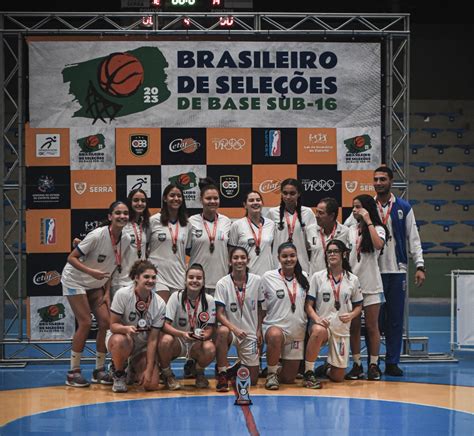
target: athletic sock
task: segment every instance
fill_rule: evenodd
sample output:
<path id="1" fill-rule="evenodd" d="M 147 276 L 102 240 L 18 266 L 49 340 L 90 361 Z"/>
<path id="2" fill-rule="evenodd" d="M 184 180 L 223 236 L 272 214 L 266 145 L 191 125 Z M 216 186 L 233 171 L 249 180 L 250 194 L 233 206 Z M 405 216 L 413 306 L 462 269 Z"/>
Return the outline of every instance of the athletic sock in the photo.
<path id="1" fill-rule="evenodd" d="M 227 372 L 227 367 L 225 366 L 223 367 L 218 367 L 218 373 Z"/>
<path id="2" fill-rule="evenodd" d="M 370 355 L 370 364 L 376 364 L 377 366 L 378 362 L 379 356 L 374 356 Z"/>
<path id="3" fill-rule="evenodd" d="M 362 364 L 361 359 L 361 355 L 359 354 L 355 354 L 354 353 L 353 358 L 354 363 L 355 363 L 360 366 Z"/>
<path id="4" fill-rule="evenodd" d="M 279 365 L 275 365 L 271 366 L 269 365 L 267 366 L 268 370 L 268 374 L 275 373 L 277 373 Z"/>
<path id="5" fill-rule="evenodd" d="M 309 361 L 305 360 L 305 374 L 308 371 L 313 371 L 314 369 L 314 367 L 315 361 Z"/>
<path id="6" fill-rule="evenodd" d="M 98 352 L 97 351 L 96 358 L 96 369 L 105 368 L 106 353 Z"/>
<path id="7" fill-rule="evenodd" d="M 70 369 L 72 370 L 81 368 L 80 367 L 80 363 L 82 355 L 82 352 L 76 352 L 71 350 L 71 356 Z"/>

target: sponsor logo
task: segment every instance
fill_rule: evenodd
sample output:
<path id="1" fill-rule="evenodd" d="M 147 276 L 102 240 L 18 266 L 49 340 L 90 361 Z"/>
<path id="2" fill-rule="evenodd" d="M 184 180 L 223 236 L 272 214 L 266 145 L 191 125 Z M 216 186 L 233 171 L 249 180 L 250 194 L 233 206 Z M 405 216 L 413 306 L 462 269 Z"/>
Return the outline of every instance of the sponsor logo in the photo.
<path id="1" fill-rule="evenodd" d="M 85 182 L 75 182 L 74 185 L 74 189 L 77 194 L 80 195 L 84 194 L 87 188 L 87 183 Z"/>
<path id="2" fill-rule="evenodd" d="M 248 240 L 248 245 L 250 246 L 254 246 L 255 244 L 255 239 L 251 238 L 249 239 Z"/>
<path id="3" fill-rule="evenodd" d="M 263 194 L 274 192 L 280 190 L 281 181 L 272 179 L 267 179 L 269 180 L 262 181 L 259 186 L 259 191 Z"/>
<path id="4" fill-rule="evenodd" d="M 42 286 L 42 285 L 46 284 L 50 286 L 55 286 L 59 284 L 60 282 L 61 276 L 59 272 L 55 270 L 51 271 L 40 271 L 36 273 L 33 277 L 33 283 L 38 286 Z"/>
<path id="5" fill-rule="evenodd" d="M 185 153 L 190 154 L 196 151 L 200 147 L 200 143 L 195 140 L 196 139 L 190 138 L 186 138 L 182 139 L 178 138 L 172 141 L 169 145 L 169 150 L 174 153 L 181 152 L 181 151 Z"/>
<path id="6" fill-rule="evenodd" d="M 57 304 L 46 306 L 38 309 L 37 311 L 41 319 L 41 322 L 49 323 L 58 321 L 65 318 L 65 306 L 61 303 L 57 303 Z"/>
<path id="7" fill-rule="evenodd" d="M 187 322 L 188 321 L 184 318 L 179 318 L 178 323 L 180 327 L 182 327 L 186 326 Z"/>
<path id="8" fill-rule="evenodd" d="M 325 133 L 317 133 L 313 134 L 309 134 L 308 137 L 308 142 L 311 144 L 327 144 L 327 134 Z"/>
<path id="9" fill-rule="evenodd" d="M 398 216 L 399 220 L 402 220 L 404 216 L 403 210 L 399 209 L 398 212 Z"/>
<path id="10" fill-rule="evenodd" d="M 60 157 L 60 134 L 36 134 L 36 157 L 43 158 Z"/>
<path id="11" fill-rule="evenodd" d="M 47 175 L 43 175 L 38 178 L 38 182 L 37 187 L 38 191 L 44 194 L 53 192 L 55 190 L 55 186 L 54 179 L 51 177 Z"/>
<path id="12" fill-rule="evenodd" d="M 97 220 L 95 221 L 85 221 L 84 224 L 84 228 L 86 232 L 87 233 L 99 227 L 100 223 L 101 222 Z"/>
<path id="13" fill-rule="evenodd" d="M 100 134 L 96 134 L 94 135 L 90 135 L 86 137 L 80 138 L 77 141 L 82 153 L 94 153 L 100 150 L 105 148 L 105 139 L 104 135 Z"/>
<path id="14" fill-rule="evenodd" d="M 166 240 L 166 234 L 164 233 L 159 233 L 158 235 L 158 239 L 161 243 L 162 242 Z"/>
<path id="15" fill-rule="evenodd" d="M 97 262 L 99 263 L 103 263 L 105 260 L 107 256 L 106 255 L 102 255 L 102 254 L 97 257 Z"/>
<path id="16" fill-rule="evenodd" d="M 203 232 L 203 230 L 201 229 L 195 229 L 194 232 L 194 234 L 196 238 L 200 238 L 202 236 Z"/>
<path id="17" fill-rule="evenodd" d="M 358 184 L 358 182 L 356 181 L 345 181 L 345 187 L 348 192 L 351 193 L 355 192 L 357 188 Z"/>
<path id="18" fill-rule="evenodd" d="M 148 199 L 152 198 L 151 197 L 151 175 L 127 175 L 127 193 L 131 193 L 129 192 L 136 189 L 141 189 L 145 192 Z"/>
<path id="19" fill-rule="evenodd" d="M 372 148 L 371 143 L 371 139 L 369 135 L 365 134 L 363 135 L 357 136 L 344 140 L 344 143 L 349 153 L 362 153 L 371 149 Z"/>
<path id="20" fill-rule="evenodd" d="M 223 196 L 227 198 L 233 198 L 237 196 L 240 190 L 240 177 L 237 175 L 224 175 L 220 177 L 220 191 Z"/>
<path id="21" fill-rule="evenodd" d="M 323 301 L 325 302 L 329 302 L 330 300 L 330 293 L 323 293 Z"/>
<path id="22" fill-rule="evenodd" d="M 323 180 L 305 179 L 301 180 L 305 190 L 306 191 L 317 191 L 315 192 L 326 191 L 324 192 L 330 191 L 335 187 L 336 183 L 333 179 L 327 180 Z"/>
<path id="23" fill-rule="evenodd" d="M 105 56 L 93 58 L 79 62 L 73 60 L 62 70 L 63 82 L 68 84 L 69 92 L 80 107 L 73 115 L 74 117 L 90 119 L 92 125 L 99 121 L 106 123 L 121 117 L 142 112 L 167 100 L 171 94 L 166 82 L 167 76 L 164 69 L 168 67 L 168 62 L 161 51 L 156 47 L 140 47 L 126 52 L 114 52 Z"/>
<path id="24" fill-rule="evenodd" d="M 134 155 L 138 157 L 142 157 L 142 156 L 146 155 L 149 149 L 149 135 L 145 134 L 132 134 L 129 138 L 130 151 Z"/>
<path id="25" fill-rule="evenodd" d="M 281 156 L 281 131 L 279 130 L 269 129 L 271 130 L 265 130 L 265 156 L 270 157 L 277 157 Z"/>
<path id="26" fill-rule="evenodd" d="M 241 138 L 212 138 L 212 142 L 214 145 L 215 150 L 228 151 L 240 151 L 245 147 L 246 143 L 245 139 Z"/>
<path id="27" fill-rule="evenodd" d="M 57 240 L 56 229 L 56 220 L 53 218 L 41 218 L 40 225 L 40 243 L 43 245 L 52 245 L 56 244 Z"/>
<path id="28" fill-rule="evenodd" d="M 169 178 L 169 182 L 176 185 L 182 189 L 184 191 L 195 188 L 197 185 L 197 177 L 195 173 L 193 172 L 189 172 L 187 173 L 183 173 Z"/>
<path id="29" fill-rule="evenodd" d="M 276 290 L 276 295 L 278 299 L 283 299 L 285 295 L 285 293 L 283 289 L 280 289 Z"/>
<path id="30" fill-rule="evenodd" d="M 373 185 L 368 183 L 361 183 L 360 186 L 360 191 L 366 192 L 371 191 L 375 191 L 375 189 Z"/>
<path id="31" fill-rule="evenodd" d="M 236 303 L 232 303 L 231 302 L 230 307 L 231 312 L 237 312 L 237 305 Z"/>

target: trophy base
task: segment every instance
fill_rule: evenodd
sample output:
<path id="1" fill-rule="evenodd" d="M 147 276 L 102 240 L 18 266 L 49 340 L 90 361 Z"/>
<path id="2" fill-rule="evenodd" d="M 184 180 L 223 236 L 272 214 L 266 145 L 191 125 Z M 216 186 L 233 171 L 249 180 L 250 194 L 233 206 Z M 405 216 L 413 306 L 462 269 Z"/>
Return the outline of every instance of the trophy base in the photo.
<path id="1" fill-rule="evenodd" d="M 236 399 L 234 403 L 234 405 L 242 406 L 246 406 L 251 405 L 253 404 L 251 400 Z"/>

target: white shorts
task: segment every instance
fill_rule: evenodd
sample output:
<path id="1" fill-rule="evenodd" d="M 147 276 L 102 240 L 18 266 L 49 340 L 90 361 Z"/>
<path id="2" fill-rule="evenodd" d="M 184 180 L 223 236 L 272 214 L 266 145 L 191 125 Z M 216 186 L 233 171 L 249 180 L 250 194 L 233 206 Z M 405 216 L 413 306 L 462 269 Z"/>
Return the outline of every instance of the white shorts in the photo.
<path id="1" fill-rule="evenodd" d="M 349 359 L 350 337 L 347 337 L 334 334 L 328 328 L 328 355 L 327 362 L 331 365 L 338 368 L 347 368 Z"/>
<path id="2" fill-rule="evenodd" d="M 247 337 L 243 339 L 240 339 L 232 333 L 232 344 L 236 347 L 239 359 L 243 365 L 252 367 L 253 366 L 259 366 L 259 353 L 258 349 L 257 340 L 255 337 Z"/>
<path id="3" fill-rule="evenodd" d="M 384 292 L 378 292 L 380 293 L 369 294 L 363 293 L 363 307 L 365 307 L 376 304 L 381 304 L 385 302 Z"/>
<path id="4" fill-rule="evenodd" d="M 67 285 L 62 284 L 63 297 L 64 296 L 68 296 L 83 295 L 87 295 L 87 292 L 90 291 L 100 289 L 102 288 L 91 289 L 81 288 L 72 288 L 65 286 Z"/>
<path id="5" fill-rule="evenodd" d="M 284 345 L 282 351 L 281 358 L 287 360 L 301 360 L 304 356 L 304 339 L 296 340 L 291 336 L 284 331 L 279 327 L 278 328 L 282 331 L 284 338 Z M 264 326 L 263 336 L 265 338 L 267 330 L 271 327 L 275 327 L 276 326 L 268 326 Z"/>
<path id="6" fill-rule="evenodd" d="M 133 360 L 135 357 L 144 352 L 146 352 L 148 340 L 146 334 L 140 333 L 135 335 L 131 336 L 133 343 L 133 349 L 129 359 Z M 111 352 L 110 351 L 108 343 L 113 334 L 109 329 L 106 335 L 105 343 L 107 351 Z"/>

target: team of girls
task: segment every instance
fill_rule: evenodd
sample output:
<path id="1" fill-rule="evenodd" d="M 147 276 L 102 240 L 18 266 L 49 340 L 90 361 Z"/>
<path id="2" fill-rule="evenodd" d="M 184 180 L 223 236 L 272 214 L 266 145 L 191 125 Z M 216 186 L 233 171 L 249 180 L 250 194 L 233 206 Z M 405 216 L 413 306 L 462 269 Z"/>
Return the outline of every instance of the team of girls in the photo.
<path id="1" fill-rule="evenodd" d="M 354 199 L 353 215 L 359 222 L 350 232 L 336 221 L 338 204 L 331 198 L 324 199 L 317 205 L 316 220 L 312 210 L 301 205 L 301 184 L 293 178 L 282 181 L 280 206 L 269 211 L 268 219 L 262 215 L 263 201 L 261 193 L 250 191 L 244 198 L 245 217 L 232 222 L 219 212 L 219 190 L 211 179 L 203 179 L 200 184 L 203 212 L 188 219 L 183 191 L 173 183 L 164 188 L 161 212 L 150 217 L 145 191 L 139 189 L 131 191 L 126 202 L 115 202 L 109 207 L 109 224 L 91 232 L 70 254 L 62 276 L 63 288 L 78 322 L 78 328 L 73 339 L 71 365 L 66 384 L 79 387 L 90 385 L 80 372 L 80 359 L 90 328 L 90 313 L 94 312 L 99 324 L 97 339 L 97 363 L 91 380 L 96 383 L 113 384 L 116 392 L 124 392 L 124 363 L 139 354 L 146 355 L 127 371 L 148 390 L 156 388 L 157 367 L 152 359 L 158 345 L 163 379 L 170 390 L 181 387 L 170 370 L 171 359 L 181 356 L 196 360 L 196 386 L 207 387 L 204 369 L 217 355 L 218 391 L 228 391 L 227 354 L 232 344 L 236 347 L 240 363 L 249 368 L 252 382 L 256 383 L 263 338 L 266 344 L 268 370 L 267 389 L 278 389 L 280 382 L 293 382 L 298 372 L 299 361 L 305 356 L 305 386 L 318 387 L 309 366 L 314 363 L 323 344 L 335 347 L 335 340 L 346 354 L 329 357 L 324 374 L 337 381 L 347 364 L 346 327 L 351 326 L 351 348 L 355 364 L 345 378 L 362 378 L 363 372 L 360 356 L 360 308 L 356 303 L 350 311 L 347 298 L 330 320 L 326 315 L 327 292 L 323 292 L 323 303 L 318 303 L 319 287 L 325 287 L 311 273 L 311 292 L 307 271 L 312 269 L 314 254 L 325 260 L 326 285 L 343 291 L 354 277 L 347 263 L 346 256 L 361 283 L 370 354 L 368 379 L 381 379 L 377 364 L 380 339 L 377 323 L 378 313 L 383 297 L 376 260 L 387 236 L 370 196 L 359 196 Z M 111 276 L 113 272 L 112 286 L 123 297 L 125 288 L 135 296 L 137 305 L 147 307 L 146 290 L 152 284 L 166 310 L 166 321 L 163 326 L 153 323 L 146 342 L 150 338 L 150 352 L 144 353 L 134 342 L 134 323 L 143 320 L 137 307 L 128 323 L 121 319 L 123 306 L 109 313 Z M 111 353 L 116 341 L 121 354 L 114 363 L 117 370 L 113 377 L 105 369 L 105 338 L 110 321 L 113 325 L 107 338 Z M 148 257 L 146 279 L 136 272 L 136 261 Z M 351 249 L 333 248 L 328 258 L 328 238 L 331 242 L 344 240 Z M 328 269 L 336 254 L 340 254 L 342 273 Z M 303 343 L 308 319 L 310 340 L 306 349 Z M 190 268 L 186 269 L 186 252 L 191 255 Z M 161 338 L 155 338 L 155 330 L 163 328 Z"/>

